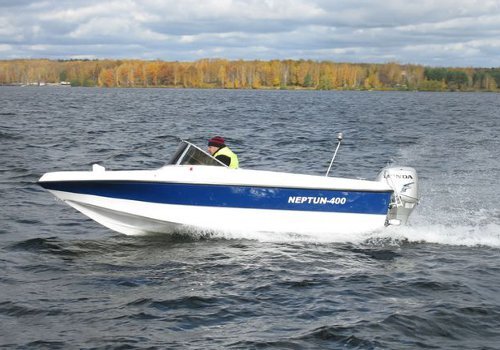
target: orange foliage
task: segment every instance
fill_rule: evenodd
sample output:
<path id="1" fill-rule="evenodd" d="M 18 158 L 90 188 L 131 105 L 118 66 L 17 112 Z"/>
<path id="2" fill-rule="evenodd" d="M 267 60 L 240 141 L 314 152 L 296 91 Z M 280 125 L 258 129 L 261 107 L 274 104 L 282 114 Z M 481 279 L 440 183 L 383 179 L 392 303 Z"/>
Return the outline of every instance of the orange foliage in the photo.
<path id="1" fill-rule="evenodd" d="M 296 60 L 246 61 L 242 60 L 230 61 L 223 59 L 204 59 L 193 62 L 179 62 L 128 60 L 80 60 L 60 61 L 41 59 L 32 60 L 0 60 L 0 85 L 22 84 L 58 83 L 67 80 L 74 86 L 127 87 L 164 87 L 244 89 L 250 88 L 257 89 L 265 88 L 270 89 L 389 89 L 412 90 L 433 86 L 425 76 L 425 67 L 417 65 L 403 65 L 392 62 L 384 64 L 365 64 L 337 63 L 330 61 Z M 478 69 L 467 68 L 463 70 L 469 78 L 469 89 L 478 88 L 492 90 L 497 89 L 492 75 L 478 75 Z"/>

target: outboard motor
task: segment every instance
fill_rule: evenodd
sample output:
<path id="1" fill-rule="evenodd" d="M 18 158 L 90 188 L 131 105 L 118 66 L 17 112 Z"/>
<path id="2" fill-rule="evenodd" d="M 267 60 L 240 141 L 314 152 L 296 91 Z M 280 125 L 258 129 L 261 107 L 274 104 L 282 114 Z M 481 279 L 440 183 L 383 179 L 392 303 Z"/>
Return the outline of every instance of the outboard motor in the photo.
<path id="1" fill-rule="evenodd" d="M 388 166 L 381 170 L 377 177 L 377 181 L 385 182 L 394 190 L 387 217 L 387 225 L 395 225 L 406 224 L 409 216 L 418 203 L 418 177 L 415 169 L 410 167 L 394 167 Z"/>

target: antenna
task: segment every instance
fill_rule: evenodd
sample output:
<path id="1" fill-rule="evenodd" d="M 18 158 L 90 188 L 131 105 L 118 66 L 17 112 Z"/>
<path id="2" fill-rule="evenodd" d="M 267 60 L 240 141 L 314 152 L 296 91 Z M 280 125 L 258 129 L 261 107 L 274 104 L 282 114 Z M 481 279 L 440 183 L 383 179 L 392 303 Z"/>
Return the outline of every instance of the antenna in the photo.
<path id="1" fill-rule="evenodd" d="M 337 137 L 338 143 L 331 161 L 327 171 L 325 175 L 325 177 L 328 177 L 329 174 L 336 156 L 338 150 L 340 146 L 341 142 L 343 139 L 343 133 L 341 132 L 337 134 Z"/>

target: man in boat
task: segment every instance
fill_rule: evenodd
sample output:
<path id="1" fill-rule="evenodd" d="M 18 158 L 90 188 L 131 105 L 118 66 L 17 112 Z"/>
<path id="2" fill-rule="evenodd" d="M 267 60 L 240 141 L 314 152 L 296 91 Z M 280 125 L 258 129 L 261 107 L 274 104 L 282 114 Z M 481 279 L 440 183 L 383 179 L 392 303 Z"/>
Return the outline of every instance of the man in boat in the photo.
<path id="1" fill-rule="evenodd" d="M 218 160 L 225 164 L 229 167 L 234 169 L 238 168 L 239 164 L 238 158 L 236 154 L 232 152 L 230 148 L 226 146 L 224 138 L 219 136 L 215 136 L 208 140 L 208 152 L 214 157 Z"/>

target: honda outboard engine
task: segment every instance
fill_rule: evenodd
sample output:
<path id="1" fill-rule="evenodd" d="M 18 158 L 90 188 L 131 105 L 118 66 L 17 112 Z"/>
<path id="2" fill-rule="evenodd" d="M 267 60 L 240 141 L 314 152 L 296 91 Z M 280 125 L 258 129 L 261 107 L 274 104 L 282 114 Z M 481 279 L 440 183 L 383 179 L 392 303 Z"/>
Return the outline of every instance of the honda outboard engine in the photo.
<path id="1" fill-rule="evenodd" d="M 395 225 L 406 224 L 409 216 L 418 203 L 418 177 L 415 169 L 410 167 L 393 167 L 389 166 L 382 169 L 377 177 L 377 181 L 385 182 L 395 191 L 391 199 L 390 208 L 387 218 L 387 225 Z"/>

